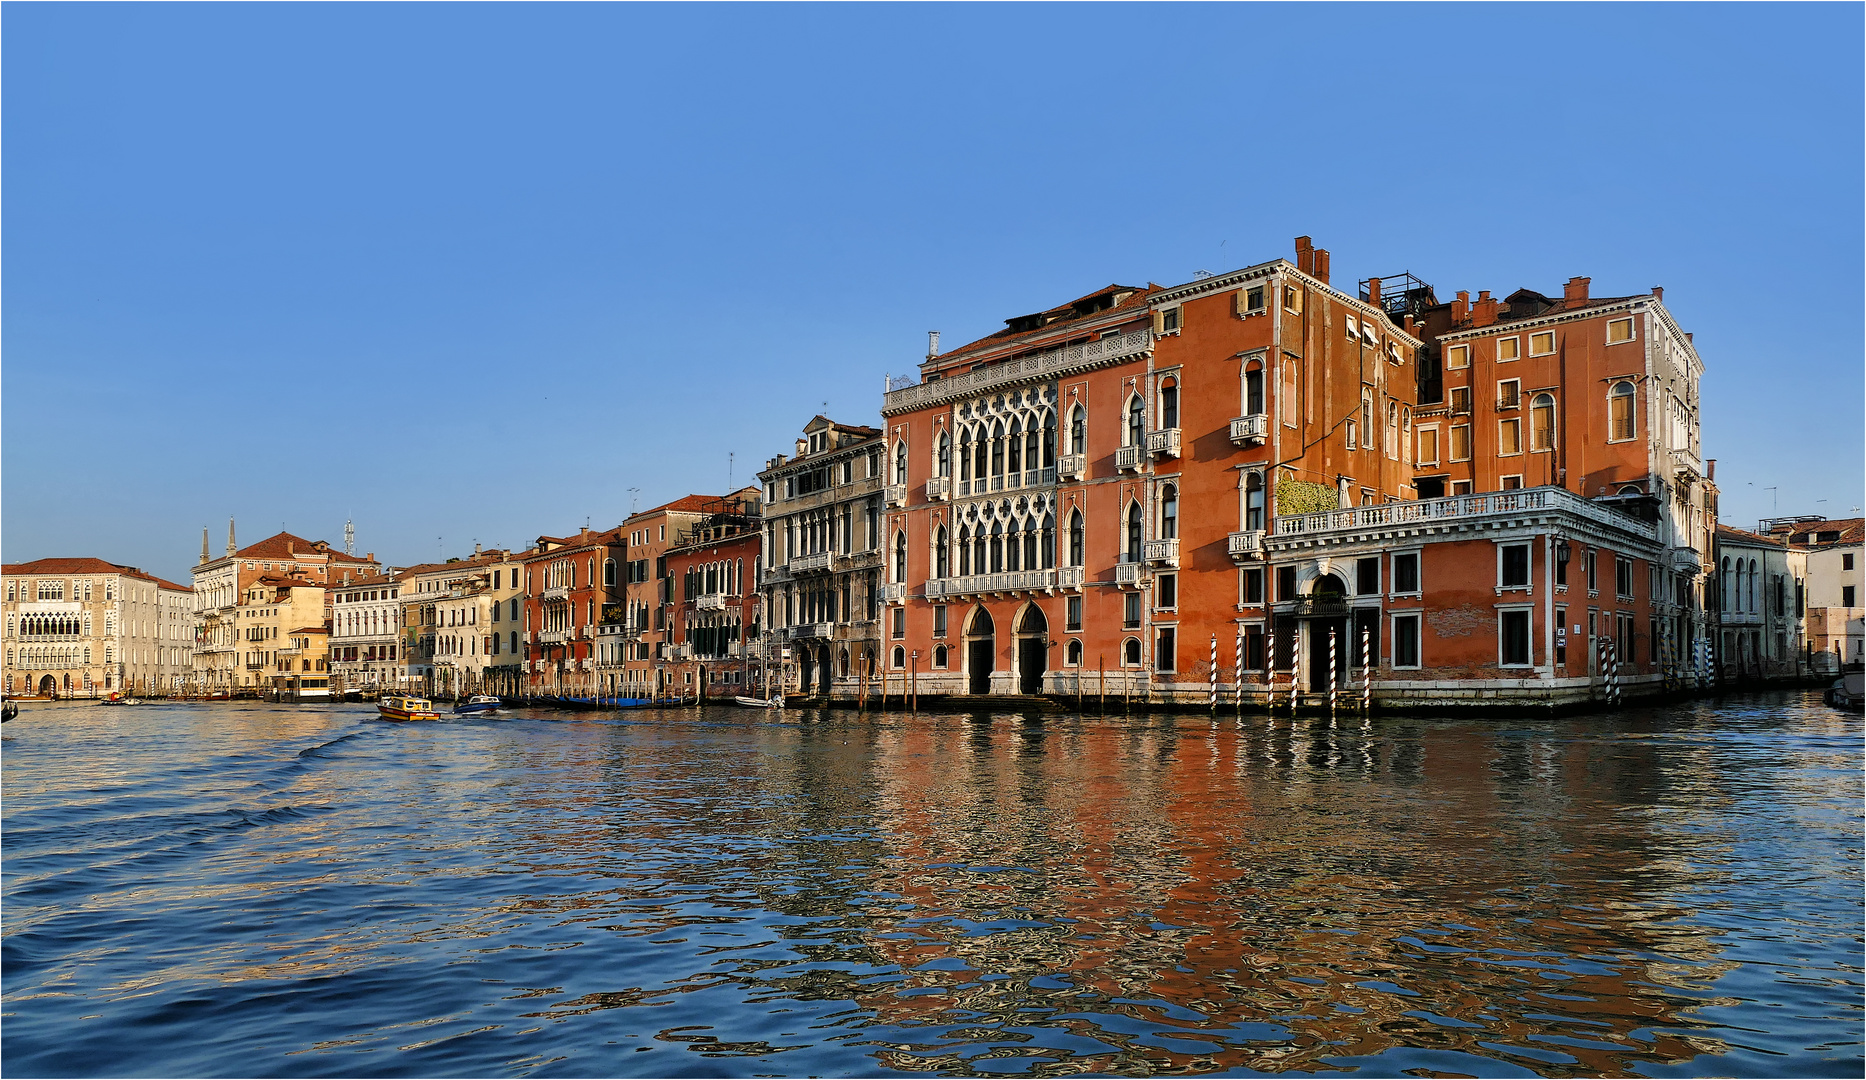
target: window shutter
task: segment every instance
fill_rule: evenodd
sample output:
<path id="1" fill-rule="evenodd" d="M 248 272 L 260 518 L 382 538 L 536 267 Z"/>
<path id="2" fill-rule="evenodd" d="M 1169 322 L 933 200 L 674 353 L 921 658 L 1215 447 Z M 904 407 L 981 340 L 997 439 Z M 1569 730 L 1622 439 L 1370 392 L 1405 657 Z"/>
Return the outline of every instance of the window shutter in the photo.
<path id="1" fill-rule="evenodd" d="M 1152 313 L 1152 327 L 1155 334 L 1164 333 L 1164 312 L 1156 309 Z"/>

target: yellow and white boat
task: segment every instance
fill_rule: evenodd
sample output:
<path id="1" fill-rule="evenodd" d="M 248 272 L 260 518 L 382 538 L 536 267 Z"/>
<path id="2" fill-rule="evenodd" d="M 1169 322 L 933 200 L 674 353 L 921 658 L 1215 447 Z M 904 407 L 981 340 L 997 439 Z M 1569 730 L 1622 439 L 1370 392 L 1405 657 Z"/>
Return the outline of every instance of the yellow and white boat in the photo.
<path id="1" fill-rule="evenodd" d="M 379 713 L 383 719 L 396 721 L 439 720 L 439 715 L 429 700 L 407 695 L 389 695 L 381 698 L 378 702 Z"/>

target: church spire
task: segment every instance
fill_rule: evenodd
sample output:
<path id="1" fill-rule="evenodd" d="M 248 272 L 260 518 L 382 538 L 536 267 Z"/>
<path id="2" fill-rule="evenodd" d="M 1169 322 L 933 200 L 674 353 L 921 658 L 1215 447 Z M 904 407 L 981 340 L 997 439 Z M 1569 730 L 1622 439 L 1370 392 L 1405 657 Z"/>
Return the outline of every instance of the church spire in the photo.
<path id="1" fill-rule="evenodd" d="M 237 548 L 235 540 L 235 532 L 234 519 L 230 516 L 226 550 L 226 556 L 234 556 L 237 552 Z"/>
<path id="2" fill-rule="evenodd" d="M 209 540 L 209 529 L 204 525 L 203 530 L 200 562 L 204 564 L 210 561 Z"/>

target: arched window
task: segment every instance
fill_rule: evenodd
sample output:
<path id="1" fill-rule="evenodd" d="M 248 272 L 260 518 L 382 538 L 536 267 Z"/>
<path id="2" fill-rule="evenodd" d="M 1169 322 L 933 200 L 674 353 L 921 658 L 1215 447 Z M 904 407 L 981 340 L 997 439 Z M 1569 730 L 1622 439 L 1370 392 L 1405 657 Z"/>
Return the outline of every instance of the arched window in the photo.
<path id="1" fill-rule="evenodd" d="M 907 483 L 907 450 L 905 442 L 897 442 L 895 458 L 895 484 L 903 484 Z"/>
<path id="2" fill-rule="evenodd" d="M 994 420 L 991 429 L 991 475 L 995 478 L 1004 476 L 1004 442 L 1000 425 Z"/>
<path id="3" fill-rule="evenodd" d="M 1081 665 L 1082 645 L 1080 639 L 1070 639 L 1066 645 L 1065 662 L 1068 666 L 1077 666 Z"/>
<path id="4" fill-rule="evenodd" d="M 983 574 L 988 572 L 987 543 L 985 531 L 982 524 L 973 539 L 973 560 L 972 573 L 977 574 Z"/>
<path id="5" fill-rule="evenodd" d="M 1750 560 L 1748 568 L 1748 602 L 1746 610 L 1753 613 L 1759 611 L 1757 596 L 1758 565 L 1755 560 Z"/>
<path id="6" fill-rule="evenodd" d="M 1057 421 L 1055 412 L 1045 412 L 1043 420 L 1042 468 L 1054 468 L 1056 464 L 1057 448 Z"/>
<path id="7" fill-rule="evenodd" d="M 972 556 L 970 544 L 970 526 L 963 526 L 958 536 L 959 573 L 962 577 L 972 575 Z"/>
<path id="8" fill-rule="evenodd" d="M 985 480 L 988 474 L 988 444 L 990 440 L 982 426 L 978 432 L 975 448 L 974 478 L 979 481 Z"/>
<path id="9" fill-rule="evenodd" d="M 1145 413 L 1144 404 L 1138 395 L 1130 399 L 1127 417 L 1127 442 L 1123 445 L 1134 446 L 1143 445 L 1145 430 Z"/>
<path id="10" fill-rule="evenodd" d="M 1086 452 L 1086 409 L 1079 403 L 1072 408 L 1070 423 L 1069 446 L 1069 452 L 1073 454 L 1082 454 Z"/>
<path id="11" fill-rule="evenodd" d="M 1085 566 L 1085 525 L 1080 509 L 1071 511 L 1069 527 L 1068 554 L 1068 565 L 1078 567 Z"/>
<path id="12" fill-rule="evenodd" d="M 905 652 L 903 646 L 895 646 L 892 651 L 891 657 L 892 665 L 896 670 L 905 667 Z"/>
<path id="13" fill-rule="evenodd" d="M 961 431 L 959 442 L 959 463 L 960 471 L 959 480 L 964 483 L 970 480 L 972 471 L 971 452 L 971 430 L 967 428 Z"/>
<path id="14" fill-rule="evenodd" d="M 1172 539 L 1177 538 L 1178 505 L 1177 486 L 1169 483 L 1163 486 L 1161 490 L 1159 538 Z"/>
<path id="15" fill-rule="evenodd" d="M 1044 530 L 1033 522 L 1030 529 L 1026 529 L 1024 543 L 1024 562 L 1026 569 L 1036 569 L 1041 565 L 1047 568 L 1049 564 L 1044 555 L 1049 549 Z"/>
<path id="16" fill-rule="evenodd" d="M 1179 397 L 1176 379 L 1167 378 L 1159 391 L 1160 405 L 1161 428 L 1166 429 L 1177 428 L 1179 424 Z"/>
<path id="17" fill-rule="evenodd" d="M 1546 451 L 1552 449 L 1555 443 L 1555 401 L 1552 395 L 1545 393 L 1534 395 L 1531 403 L 1532 433 L 1532 449 L 1536 451 Z"/>
<path id="18" fill-rule="evenodd" d="M 1262 414 L 1264 410 L 1263 372 L 1261 361 L 1254 361 L 1244 374 L 1244 402 L 1246 415 Z"/>
<path id="19" fill-rule="evenodd" d="M 1005 548 L 1006 552 L 1004 569 L 1008 571 L 1016 571 L 1026 567 L 1021 558 L 1022 550 L 1020 539 L 1020 523 L 1014 519 L 1008 527 Z"/>
<path id="20" fill-rule="evenodd" d="M 1386 425 L 1383 436 L 1386 457 L 1397 458 L 1399 423 L 1399 408 L 1396 402 L 1389 401 L 1386 413 Z"/>
<path id="21" fill-rule="evenodd" d="M 604 563 L 603 582 L 605 586 L 614 586 L 616 583 L 616 562 L 612 559 L 605 559 Z"/>
<path id="22" fill-rule="evenodd" d="M 940 645 L 935 647 L 933 654 L 933 666 L 936 668 L 946 668 L 948 664 L 948 653 L 947 646 Z"/>
<path id="23" fill-rule="evenodd" d="M 1021 420 L 1014 419 L 1011 424 L 1008 442 L 1008 465 L 1007 472 L 1014 475 L 1020 472 L 1023 467 L 1023 444 Z"/>
<path id="24" fill-rule="evenodd" d="M 1141 663 L 1141 651 L 1139 639 L 1130 637 L 1124 641 L 1122 659 L 1124 665 L 1138 667 Z"/>
<path id="25" fill-rule="evenodd" d="M 1635 388 L 1633 382 L 1624 380 L 1614 383 L 1610 390 L 1610 439 L 1621 440 L 1634 438 L 1636 434 L 1634 407 L 1635 401 Z"/>
<path id="26" fill-rule="evenodd" d="M 989 572 L 994 573 L 1002 572 L 1004 568 L 1003 549 L 1003 528 L 1002 523 L 994 522 L 991 531 L 989 555 Z"/>
<path id="27" fill-rule="evenodd" d="M 951 440 L 948 433 L 941 432 L 937 446 L 936 475 L 943 478 L 951 476 Z"/>
<path id="28" fill-rule="evenodd" d="M 1246 474 L 1245 481 L 1245 529 L 1249 531 L 1262 531 L 1265 526 L 1265 498 L 1263 473 L 1254 471 Z"/>
<path id="29" fill-rule="evenodd" d="M 1126 526 L 1127 538 L 1125 562 L 1141 562 L 1142 546 L 1142 525 L 1141 510 L 1138 503 L 1132 503 L 1128 512 Z"/>
<path id="30" fill-rule="evenodd" d="M 1024 450 L 1024 469 L 1033 470 L 1040 468 L 1038 422 L 1033 418 L 1025 433 Z"/>
<path id="31" fill-rule="evenodd" d="M 904 531 L 897 531 L 895 544 L 894 577 L 895 582 L 905 582 L 907 578 L 907 541 Z"/>
<path id="32" fill-rule="evenodd" d="M 948 534 L 945 527 L 941 526 L 937 531 L 935 543 L 935 577 L 943 579 L 949 576 L 949 555 Z"/>

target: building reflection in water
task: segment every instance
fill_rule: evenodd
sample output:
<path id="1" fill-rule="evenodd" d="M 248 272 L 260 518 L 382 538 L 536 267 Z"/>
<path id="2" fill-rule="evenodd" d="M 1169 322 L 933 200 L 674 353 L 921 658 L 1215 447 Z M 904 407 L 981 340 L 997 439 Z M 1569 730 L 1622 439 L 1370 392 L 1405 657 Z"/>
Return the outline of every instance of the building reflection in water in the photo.
<path id="1" fill-rule="evenodd" d="M 992 1059 L 1028 1072 L 1319 1070 L 1403 1049 L 1402 1065 L 1469 1072 L 1487 1059 L 1554 1074 L 1610 1074 L 1724 1050 L 1695 1017 L 1730 964 L 1680 900 L 1693 888 L 1679 852 L 1649 829 L 1651 806 L 1670 784 L 1718 782 L 1640 738 L 1471 724 L 1159 719 L 1115 722 L 985 716 L 893 718 L 867 725 L 838 716 L 763 728 L 735 757 L 696 759 L 692 745 L 631 739 L 547 764 L 584 780 L 548 787 L 589 814 L 513 802 L 505 860 L 538 885 L 511 908 L 625 936 L 718 934 L 710 966 L 683 979 L 555 1001 L 541 1017 L 641 1005 L 736 983 L 748 1004 L 791 999 L 851 1001 L 876 1059 L 901 1069 L 979 1071 Z M 762 1041 L 713 1044 L 703 1028 L 662 1033 L 725 1057 L 782 1049 Z M 611 875 L 614 889 L 549 891 L 551 876 Z M 502 776 L 543 766 L 515 744 Z"/>

